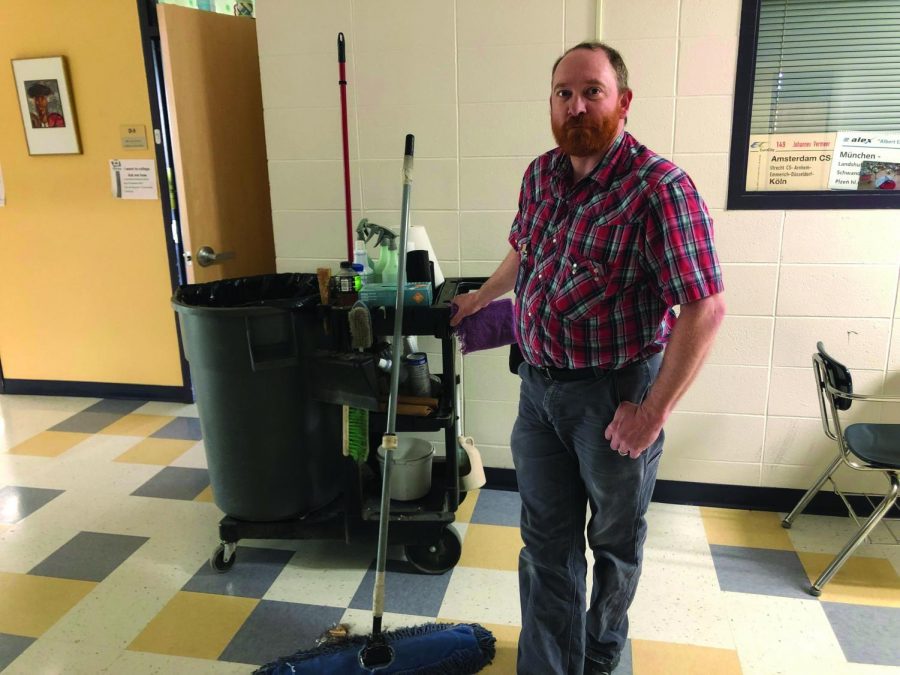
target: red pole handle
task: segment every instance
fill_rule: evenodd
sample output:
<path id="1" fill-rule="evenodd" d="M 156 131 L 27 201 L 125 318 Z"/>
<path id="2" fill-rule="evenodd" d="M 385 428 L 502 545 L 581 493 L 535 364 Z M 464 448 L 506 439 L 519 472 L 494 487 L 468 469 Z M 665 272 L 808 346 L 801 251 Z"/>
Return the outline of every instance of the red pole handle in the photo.
<path id="1" fill-rule="evenodd" d="M 339 67 L 339 82 L 340 90 L 343 157 L 346 231 L 347 253 L 347 260 L 352 261 L 354 257 L 351 196 L 350 183 L 349 148 L 346 93 L 345 50 L 344 34 L 340 32 L 337 39 Z"/>

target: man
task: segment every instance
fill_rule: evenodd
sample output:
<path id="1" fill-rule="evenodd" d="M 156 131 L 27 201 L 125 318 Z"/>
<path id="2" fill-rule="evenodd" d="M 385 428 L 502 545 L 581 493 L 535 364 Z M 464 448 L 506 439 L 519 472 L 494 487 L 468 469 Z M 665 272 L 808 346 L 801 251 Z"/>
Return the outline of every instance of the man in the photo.
<path id="1" fill-rule="evenodd" d="M 63 116 L 57 112 L 49 110 L 49 98 L 54 93 L 50 88 L 41 82 L 37 82 L 28 87 L 27 92 L 27 96 L 33 101 L 34 109 L 31 113 L 32 128 L 42 128 L 65 127 L 65 122 Z"/>
<path id="2" fill-rule="evenodd" d="M 627 611 L 637 586 L 646 531 L 645 519 L 662 449 L 664 422 L 699 370 L 724 315 L 723 288 L 708 212 L 689 177 L 672 163 L 652 153 L 623 130 L 632 98 L 622 57 L 603 43 L 583 43 L 567 51 L 553 67 L 550 106 L 552 129 L 559 147 L 535 159 L 526 171 L 509 240 L 513 249 L 481 289 L 455 298 L 454 325 L 509 290 L 515 289 L 517 341 L 525 361 L 517 370 L 522 380 L 518 415 L 510 442 L 522 501 L 521 532 L 524 543 L 519 563 L 522 622 L 518 659 L 518 675 L 597 675 L 614 670 L 628 633 Z M 586 536 L 595 560 L 590 604 L 585 614 L 585 504 L 591 506 Z M 677 323 L 672 307 L 681 305 Z"/>

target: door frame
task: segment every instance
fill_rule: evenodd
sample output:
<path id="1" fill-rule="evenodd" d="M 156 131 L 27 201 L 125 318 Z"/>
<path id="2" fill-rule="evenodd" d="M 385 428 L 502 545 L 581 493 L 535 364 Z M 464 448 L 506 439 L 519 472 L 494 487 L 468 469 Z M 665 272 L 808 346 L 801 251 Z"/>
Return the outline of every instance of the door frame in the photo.
<path id="1" fill-rule="evenodd" d="M 163 77 L 160 35 L 156 10 L 157 0 L 136 0 L 150 107 L 158 179 L 163 226 L 169 267 L 170 281 L 173 293 L 186 279 L 185 262 L 183 256 L 181 226 L 178 214 L 178 198 L 172 154 L 172 146 L 166 99 L 165 81 Z M 186 359 L 180 324 L 176 317 L 176 327 L 183 384 L 179 400 L 190 402 L 194 401 L 189 366 Z"/>

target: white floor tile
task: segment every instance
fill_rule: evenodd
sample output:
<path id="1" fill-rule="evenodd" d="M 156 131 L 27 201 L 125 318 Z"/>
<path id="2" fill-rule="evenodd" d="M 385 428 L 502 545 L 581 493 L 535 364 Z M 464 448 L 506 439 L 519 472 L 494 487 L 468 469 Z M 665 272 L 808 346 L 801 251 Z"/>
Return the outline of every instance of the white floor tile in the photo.
<path id="1" fill-rule="evenodd" d="M 203 442 L 199 442 L 171 463 L 170 466 L 190 468 L 207 469 L 207 459 Z"/>
<path id="2" fill-rule="evenodd" d="M 837 554 L 858 529 L 857 525 L 850 517 L 801 515 L 794 519 L 791 529 L 786 530 L 796 550 L 805 552 Z M 883 545 L 893 539 L 883 522 L 872 532 L 871 544 L 863 542 L 854 554 L 869 557 L 887 557 L 891 550 L 897 549 Z M 893 525 L 894 531 L 900 534 L 900 523 Z"/>
<path id="3" fill-rule="evenodd" d="M 146 415 L 153 415 L 183 417 L 199 417 L 196 404 L 169 403 L 167 402 L 148 402 L 133 412 Z"/>
<path id="4" fill-rule="evenodd" d="M 72 416 L 76 411 L 72 411 L 53 409 L 38 410 L 20 409 L 10 411 L 5 407 L 0 410 L 0 452 L 4 452 Z"/>
<path id="5" fill-rule="evenodd" d="M 4 675 L 84 675 L 98 673 L 110 673 L 117 672 L 110 667 L 121 655 L 120 651 L 87 642 L 74 643 L 43 638 L 33 643 L 10 665 L 3 671 Z"/>
<path id="6" fill-rule="evenodd" d="M 125 673 L 132 675 L 174 675 L 179 674 L 202 675 L 246 675 L 256 669 L 256 665 L 242 664 L 185 657 L 168 656 L 148 653 L 125 651 L 106 672 L 117 675 Z"/>
<path id="7" fill-rule="evenodd" d="M 265 599 L 318 605 L 346 607 L 350 603 L 374 556 L 373 549 L 369 545 L 349 544 L 339 541 L 305 541 L 265 595 Z"/>
<path id="8" fill-rule="evenodd" d="M 521 620 L 519 597 L 518 576 L 516 572 L 457 567 L 453 571 L 441 608 L 439 616 L 458 621 L 519 625 Z"/>
<path id="9" fill-rule="evenodd" d="M 800 673 L 831 673 L 833 665 L 845 663 L 845 658 L 819 601 L 796 599 L 728 592 L 723 593 L 737 650 L 745 675 L 794 675 Z"/>

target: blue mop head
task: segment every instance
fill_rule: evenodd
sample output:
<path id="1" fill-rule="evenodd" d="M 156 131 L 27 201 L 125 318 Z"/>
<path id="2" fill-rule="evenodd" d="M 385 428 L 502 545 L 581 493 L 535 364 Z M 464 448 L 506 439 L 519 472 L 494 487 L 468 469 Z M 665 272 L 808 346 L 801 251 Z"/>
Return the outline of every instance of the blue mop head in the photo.
<path id="1" fill-rule="evenodd" d="M 381 675 L 470 675 L 478 672 L 492 661 L 495 654 L 495 639 L 491 632 L 478 624 L 428 624 L 382 633 L 383 637 L 394 650 L 395 657 L 390 665 L 377 671 Z M 328 644 L 318 648 L 299 652 L 267 664 L 255 671 L 256 675 L 301 675 L 305 674 L 358 675 L 375 672 L 361 667 L 358 653 L 367 645 L 368 637 L 357 636 L 336 644 Z"/>

